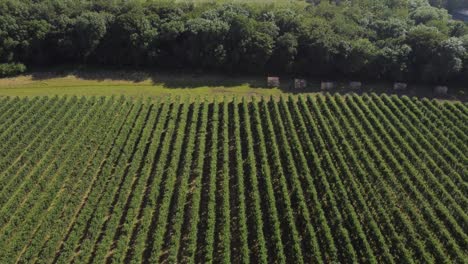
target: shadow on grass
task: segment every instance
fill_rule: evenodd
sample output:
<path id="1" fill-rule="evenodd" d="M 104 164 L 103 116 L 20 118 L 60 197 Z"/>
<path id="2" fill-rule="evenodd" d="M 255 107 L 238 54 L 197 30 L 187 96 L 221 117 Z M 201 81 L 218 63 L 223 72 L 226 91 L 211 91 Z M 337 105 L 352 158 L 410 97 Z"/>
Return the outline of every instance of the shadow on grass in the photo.
<path id="1" fill-rule="evenodd" d="M 33 80 L 38 81 L 43 81 L 55 78 L 61 78 L 69 76 L 74 76 L 80 79 L 100 82 L 113 81 L 122 81 L 131 82 L 136 84 L 149 81 L 154 85 L 161 85 L 167 88 L 187 88 L 210 87 L 232 87 L 247 86 L 253 88 L 267 88 L 262 77 L 241 75 L 243 76 L 232 75 L 199 73 L 180 71 L 168 71 L 130 70 L 94 69 L 86 68 L 82 69 L 64 68 L 51 68 L 46 71 L 38 70 L 31 73 Z"/>
<path id="2" fill-rule="evenodd" d="M 47 71 L 33 71 L 31 74 L 33 80 L 42 81 L 55 78 L 61 78 L 69 76 L 74 76 L 80 79 L 99 82 L 112 81 L 125 81 L 137 84 L 139 83 L 148 82 L 153 85 L 160 85 L 166 88 L 170 89 L 210 87 L 215 88 L 237 88 L 241 86 L 251 88 L 267 88 L 266 80 L 266 76 L 260 75 L 233 75 L 206 73 L 197 73 L 181 71 L 164 71 L 156 70 L 152 71 L 146 70 L 108 70 L 84 68 L 53 68 Z M 324 91 L 320 89 L 321 84 L 320 80 L 307 80 L 307 88 L 299 89 L 294 88 L 293 76 L 281 76 L 281 84 L 278 88 L 284 92 L 293 94 L 308 93 L 322 93 L 324 92 L 346 94 L 351 93 L 361 94 L 366 93 L 405 95 L 413 97 L 434 99 L 451 100 L 456 100 L 464 102 L 468 102 L 468 87 L 459 85 L 450 85 L 448 95 L 439 95 L 434 92 L 434 85 L 409 84 L 408 89 L 403 91 L 394 91 L 391 82 L 363 82 L 363 86 L 358 89 L 353 89 L 349 87 L 348 82 L 336 82 L 335 88 Z"/>

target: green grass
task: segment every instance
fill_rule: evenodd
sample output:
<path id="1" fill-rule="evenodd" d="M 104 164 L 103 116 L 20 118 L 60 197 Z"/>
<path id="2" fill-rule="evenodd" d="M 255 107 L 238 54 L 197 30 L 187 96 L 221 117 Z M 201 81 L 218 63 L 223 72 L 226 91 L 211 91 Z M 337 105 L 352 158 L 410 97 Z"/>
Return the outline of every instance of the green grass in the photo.
<path id="1" fill-rule="evenodd" d="M 186 95 L 206 97 L 221 96 L 277 97 L 282 95 L 299 94 L 313 94 L 322 93 L 319 80 L 308 80 L 308 89 L 292 89 L 292 77 L 281 76 L 281 86 L 277 88 L 268 88 L 266 84 L 266 76 L 261 75 L 255 76 L 231 76 L 211 74 L 163 73 L 132 71 L 100 70 L 71 70 L 52 69 L 51 72 L 35 72 L 31 74 L 17 77 L 0 79 L 0 96 L 51 96 L 56 95 L 99 96 L 122 95 L 134 98 L 150 97 L 157 98 L 169 95 Z M 336 88 L 326 92 L 343 94 L 352 93 L 360 94 L 367 93 L 407 95 L 422 98 L 432 98 L 446 100 L 468 102 L 467 86 L 455 85 L 449 85 L 449 95 L 442 97 L 433 93 L 433 86 L 425 85 L 410 84 L 409 90 L 401 92 L 392 90 L 392 83 L 369 81 L 364 80 L 362 88 L 357 90 L 348 88 L 348 82 L 344 81 L 338 82 Z"/>
<path id="2" fill-rule="evenodd" d="M 276 96 L 289 93 L 277 88 L 267 88 L 260 78 L 255 79 L 241 78 L 231 78 L 216 76 L 206 76 L 200 77 L 189 75 L 165 75 L 152 76 L 142 73 L 136 73 L 103 72 L 95 74 L 65 74 L 63 77 L 56 74 L 44 74 L 46 73 L 9 78 L 0 79 L 0 96 L 18 96 L 22 97 L 26 96 L 61 95 L 95 96 L 106 95 L 123 95 L 135 98 L 138 97 L 150 97 L 154 98 L 169 95 L 215 96 L 220 95 L 259 96 Z"/>

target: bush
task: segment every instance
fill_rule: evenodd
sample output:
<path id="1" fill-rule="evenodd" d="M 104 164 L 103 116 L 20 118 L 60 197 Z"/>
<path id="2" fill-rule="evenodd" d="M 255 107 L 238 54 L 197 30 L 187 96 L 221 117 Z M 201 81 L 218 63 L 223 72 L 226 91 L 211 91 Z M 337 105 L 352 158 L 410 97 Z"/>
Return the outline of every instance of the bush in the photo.
<path id="1" fill-rule="evenodd" d="M 26 67 L 24 64 L 20 63 L 8 63 L 4 64 L 0 64 L 0 77 L 7 77 L 17 75 L 25 72 L 26 71 Z"/>

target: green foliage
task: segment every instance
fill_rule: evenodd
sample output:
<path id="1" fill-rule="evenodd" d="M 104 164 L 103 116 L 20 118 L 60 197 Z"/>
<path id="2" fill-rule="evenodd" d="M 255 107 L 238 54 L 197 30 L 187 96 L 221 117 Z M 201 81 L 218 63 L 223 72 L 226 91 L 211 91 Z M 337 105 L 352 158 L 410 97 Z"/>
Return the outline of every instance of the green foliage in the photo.
<path id="1" fill-rule="evenodd" d="M 297 37 L 293 34 L 289 33 L 285 33 L 277 38 L 276 42 L 276 46 L 272 55 L 271 60 L 271 65 L 276 71 L 283 72 L 292 72 L 294 64 L 293 63 L 296 59 L 298 51 L 298 41 Z"/>
<path id="2" fill-rule="evenodd" d="M 68 64 L 89 64 L 95 66 L 106 66 L 155 67 L 163 69 L 188 69 L 198 71 L 226 71 L 232 73 L 283 73 L 316 76 L 323 78 L 356 78 L 421 81 L 460 81 L 465 75 L 456 69 L 443 78 L 426 78 L 437 75 L 437 67 L 429 65 L 436 53 L 445 50 L 434 46 L 452 37 L 460 38 L 468 32 L 466 23 L 452 20 L 447 10 L 438 7 L 452 5 L 452 1 L 429 4 L 426 0 L 380 0 L 285 2 L 281 1 L 261 2 L 186 1 L 174 2 L 164 0 L 146 1 L 131 0 L 97 1 L 44 0 L 34 1 L 4 0 L 0 5 L 0 62 L 8 63 L 17 61 L 33 66 Z M 467 68 L 465 60 L 461 60 L 461 68 Z"/>
<path id="3" fill-rule="evenodd" d="M 186 32 L 187 36 L 184 44 L 186 45 L 186 57 L 190 65 L 195 68 L 198 67 L 211 69 L 215 69 L 224 65 L 227 59 L 227 52 L 224 43 L 229 30 L 229 25 L 225 22 L 217 18 L 212 19 L 198 18 L 187 20 L 187 28 Z"/>
<path id="4" fill-rule="evenodd" d="M 414 11 L 411 12 L 410 16 L 413 21 L 417 24 L 425 24 L 431 21 L 438 20 L 448 20 L 448 13 L 446 10 L 428 6 L 417 7 Z"/>
<path id="5" fill-rule="evenodd" d="M 374 44 L 369 41 L 370 40 L 363 38 L 353 40 L 343 44 L 344 51 L 340 52 L 340 55 L 343 56 L 341 63 L 339 65 L 344 73 L 348 73 L 353 74 L 363 72 L 367 69 L 372 65 L 377 55 L 377 49 Z"/>
<path id="6" fill-rule="evenodd" d="M 90 56 L 98 46 L 107 31 L 108 18 L 110 15 L 103 13 L 92 12 L 82 13 L 79 17 L 77 17 L 73 26 L 73 30 L 76 38 L 73 42 L 73 44 L 80 52 L 79 56 L 86 58 Z"/>
<path id="7" fill-rule="evenodd" d="M 463 69 L 463 60 L 466 56 L 467 51 L 463 44 L 462 40 L 458 38 L 453 37 L 446 40 L 441 43 L 438 48 L 437 53 L 435 67 L 437 67 L 438 78 L 443 81 L 447 81 L 452 76 L 459 74 Z"/>
<path id="8" fill-rule="evenodd" d="M 24 64 L 18 63 L 7 63 L 3 64 L 0 64 L 0 77 L 8 77 L 18 75 L 25 72 L 26 71 L 26 67 Z"/>

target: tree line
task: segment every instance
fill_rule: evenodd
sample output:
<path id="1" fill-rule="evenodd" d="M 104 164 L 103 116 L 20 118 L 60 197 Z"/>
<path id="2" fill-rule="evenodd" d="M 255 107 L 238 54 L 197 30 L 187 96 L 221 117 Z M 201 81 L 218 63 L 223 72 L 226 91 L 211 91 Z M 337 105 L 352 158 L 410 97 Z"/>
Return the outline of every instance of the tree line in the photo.
<path id="1" fill-rule="evenodd" d="M 149 67 L 165 69 L 187 69 L 236 73 L 255 73 L 292 74 L 334 79 L 340 78 L 373 79 L 442 83 L 468 80 L 468 25 L 463 22 L 452 20 L 446 9 L 435 8 L 426 0 L 398 0 L 310 1 L 276 2 L 268 4 L 211 2 L 189 3 L 174 3 L 170 1 L 87 0 L 83 1 L 63 0 L 5 0 L 0 2 L 0 63 L 18 68 L 18 62 L 30 66 L 44 66 L 70 64 L 80 64 L 100 66 Z"/>

